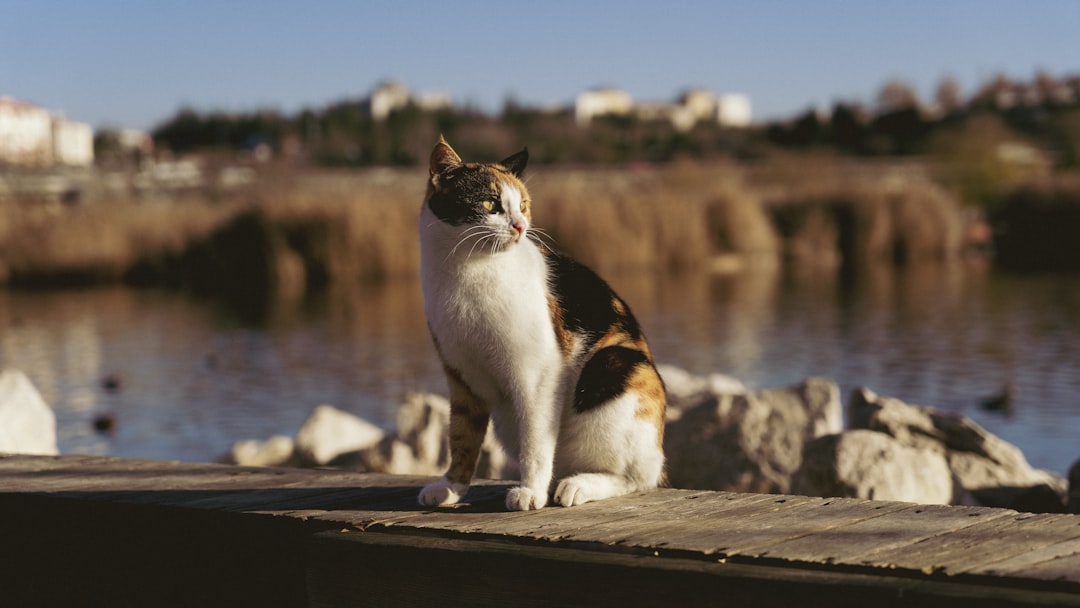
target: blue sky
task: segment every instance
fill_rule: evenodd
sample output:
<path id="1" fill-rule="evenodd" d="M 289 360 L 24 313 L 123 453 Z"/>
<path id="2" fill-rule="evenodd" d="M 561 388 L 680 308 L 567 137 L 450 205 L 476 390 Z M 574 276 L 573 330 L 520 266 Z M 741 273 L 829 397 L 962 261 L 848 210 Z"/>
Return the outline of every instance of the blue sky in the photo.
<path id="1" fill-rule="evenodd" d="M 509 95 L 531 106 L 570 102 L 579 91 L 598 85 L 618 85 L 639 100 L 667 101 L 689 86 L 750 95 L 756 117 L 779 118 L 840 100 L 872 102 L 882 84 L 895 78 L 907 82 L 927 98 L 946 74 L 957 78 L 967 93 L 998 73 L 1029 80 L 1039 68 L 1059 76 L 1080 71 L 1080 2 L 1073 0 L 1009 1 L 993 0 L 809 1 L 587 1 L 545 0 L 486 2 L 468 0 L 368 2 L 205 0 L 0 0 L 0 93 L 28 100 L 92 124 L 149 128 L 169 118 L 183 105 L 202 110 L 249 110 L 268 107 L 287 112 L 366 94 L 377 82 L 393 77 L 416 91 L 443 90 L 456 101 L 496 111 Z"/>

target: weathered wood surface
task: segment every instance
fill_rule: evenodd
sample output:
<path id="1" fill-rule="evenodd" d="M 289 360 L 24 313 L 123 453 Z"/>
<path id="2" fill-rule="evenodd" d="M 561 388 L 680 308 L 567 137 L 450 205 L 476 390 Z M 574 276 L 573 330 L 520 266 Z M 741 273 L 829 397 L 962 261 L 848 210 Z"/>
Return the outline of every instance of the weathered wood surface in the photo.
<path id="1" fill-rule="evenodd" d="M 922 604 L 1039 605 L 1080 605 L 1080 515 L 1028 515 L 1002 509 L 916 505 L 904 503 L 664 489 L 570 508 L 553 507 L 530 513 L 506 513 L 502 508 L 505 483 L 487 482 L 470 490 L 467 503 L 448 509 L 421 508 L 414 499 L 427 478 L 351 473 L 328 470 L 269 469 L 79 456 L 46 457 L 0 456 L 0 551 L 10 564 L 27 563 L 0 573 L 0 605 L 13 588 L 27 590 L 16 598 L 35 604 L 30 582 L 58 558 L 69 572 L 91 572 L 79 579 L 87 594 L 41 596 L 103 600 L 141 597 L 140 585 L 162 584 L 173 576 L 190 578 L 190 593 L 170 596 L 177 601 L 199 598 L 198 587 L 228 587 L 214 597 L 255 603 L 254 586 L 276 603 L 333 604 L 365 591 L 390 603 L 437 600 L 431 590 L 446 583 L 454 567 L 448 561 L 464 555 L 503 575 L 484 583 L 478 601 L 513 605 L 588 604 L 605 597 L 580 589 L 530 596 L 499 585 L 532 568 L 563 577 L 604 575 L 632 586 L 606 599 L 628 596 L 629 605 L 646 605 L 661 597 L 632 584 L 647 581 L 684 600 L 705 589 L 769 605 L 760 593 L 832 593 L 832 605 L 919 597 Z M 416 571 L 382 555 L 390 555 L 446 573 Z M 374 589 L 392 583 L 410 589 L 379 596 Z M 230 582 L 250 571 L 265 573 L 261 581 Z M 468 570 L 456 573 L 455 589 L 468 583 Z M 109 577 L 119 571 L 128 572 L 123 586 Z M 678 580 L 693 587 L 675 592 Z"/>

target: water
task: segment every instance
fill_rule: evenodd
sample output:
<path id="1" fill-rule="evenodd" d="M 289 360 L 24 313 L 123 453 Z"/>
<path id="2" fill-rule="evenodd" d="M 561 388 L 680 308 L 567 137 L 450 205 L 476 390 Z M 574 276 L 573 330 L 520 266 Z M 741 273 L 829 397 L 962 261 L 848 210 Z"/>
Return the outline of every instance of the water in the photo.
<path id="1" fill-rule="evenodd" d="M 387 427 L 393 426 L 396 404 L 413 389 L 446 393 L 443 377 L 423 320 L 419 285 L 407 283 L 337 292 L 304 301 L 277 302 L 255 322 L 219 305 L 165 292 L 111 288 L 50 292 L 0 291 L 0 366 L 23 369 L 57 412 L 61 452 L 197 461 L 215 460 L 236 440 L 294 433 L 314 406 L 327 402 Z M 696 373 L 719 372 L 732 375 L 757 388 L 789 385 L 813 374 L 838 381 L 845 401 L 853 388 L 866 385 L 878 393 L 966 415 L 1022 449 L 1033 465 L 1064 473 L 1080 454 L 1080 276 L 997 276 L 979 268 L 931 266 L 903 271 L 879 269 L 845 285 L 827 274 L 793 275 L 764 270 L 733 276 L 613 277 L 611 282 L 631 304 L 645 328 L 659 362 L 677 365 Z M 1009 416 L 980 409 L 979 399 L 999 391 L 1007 381 L 1016 386 L 1015 412 Z M 116 419 L 116 430 L 106 435 L 93 430 L 93 420 L 104 413 Z M 101 380 L 112 373 L 121 379 L 118 390 L 105 389 Z"/>

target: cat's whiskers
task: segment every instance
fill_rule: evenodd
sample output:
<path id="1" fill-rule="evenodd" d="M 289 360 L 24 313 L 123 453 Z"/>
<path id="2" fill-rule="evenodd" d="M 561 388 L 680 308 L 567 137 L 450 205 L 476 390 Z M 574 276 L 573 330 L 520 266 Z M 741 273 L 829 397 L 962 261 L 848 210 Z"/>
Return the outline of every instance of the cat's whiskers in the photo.
<path id="1" fill-rule="evenodd" d="M 452 257 L 461 246 L 468 241 L 476 237 L 481 241 L 487 236 L 488 227 L 484 226 L 472 226 L 465 230 L 457 244 L 450 250 L 445 259 Z M 470 255 L 471 257 L 472 250 L 470 250 Z M 473 249 L 475 249 L 475 245 L 474 243 Z"/>
<path id="2" fill-rule="evenodd" d="M 555 251 L 551 244 L 545 241 L 545 239 L 553 243 L 555 239 L 545 231 L 541 229 L 533 227 L 530 227 L 526 234 L 526 236 L 541 248 L 546 249 L 550 252 L 555 253 Z"/>
<path id="3" fill-rule="evenodd" d="M 469 252 L 467 259 L 470 259 L 476 248 L 489 239 L 493 241 L 493 245 L 496 245 L 498 242 L 498 234 L 493 232 L 488 232 L 475 242 Z M 491 253 L 495 253 L 495 249 L 493 246 Z"/>

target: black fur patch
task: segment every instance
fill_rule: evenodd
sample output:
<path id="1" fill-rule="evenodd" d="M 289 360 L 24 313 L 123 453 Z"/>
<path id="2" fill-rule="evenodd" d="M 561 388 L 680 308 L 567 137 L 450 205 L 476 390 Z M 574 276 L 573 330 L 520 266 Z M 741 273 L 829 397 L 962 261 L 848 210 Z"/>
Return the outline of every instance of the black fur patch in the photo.
<path id="1" fill-rule="evenodd" d="M 528 161 L 528 151 L 527 147 L 503 160 L 499 163 L 517 177 L 521 179 Z"/>
<path id="2" fill-rule="evenodd" d="M 552 253 L 548 258 L 552 279 L 552 290 L 564 314 L 564 324 L 568 330 L 585 336 L 586 348 L 590 348 L 613 328 L 624 332 L 633 340 L 641 339 L 641 329 L 626 304 L 622 301 L 622 312 L 613 308 L 612 303 L 617 297 L 607 283 L 586 266 L 567 256 Z"/>
<path id="3" fill-rule="evenodd" d="M 619 346 L 612 346 L 601 349 L 587 362 L 582 370 L 574 395 L 574 410 L 580 413 L 588 411 L 607 402 L 626 391 L 628 381 L 638 366 L 648 364 L 648 359 L 641 351 Z"/>
<path id="4" fill-rule="evenodd" d="M 492 184 L 497 182 L 496 174 L 489 169 L 475 165 L 462 165 L 439 175 L 439 187 L 432 195 L 428 203 L 434 215 L 444 222 L 456 226 L 479 223 L 484 216 L 490 213 L 503 211 L 500 198 L 492 189 Z M 491 201 L 495 205 L 493 211 L 488 211 L 481 206 L 484 201 Z"/>

